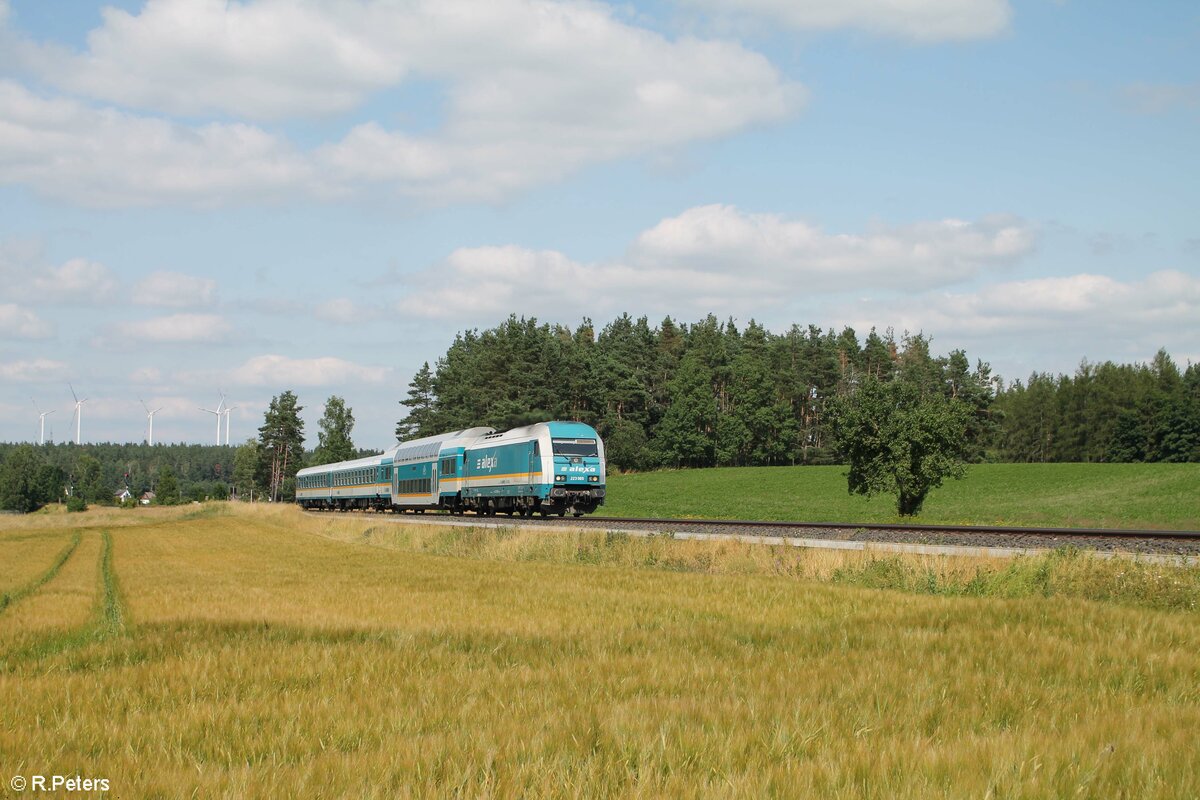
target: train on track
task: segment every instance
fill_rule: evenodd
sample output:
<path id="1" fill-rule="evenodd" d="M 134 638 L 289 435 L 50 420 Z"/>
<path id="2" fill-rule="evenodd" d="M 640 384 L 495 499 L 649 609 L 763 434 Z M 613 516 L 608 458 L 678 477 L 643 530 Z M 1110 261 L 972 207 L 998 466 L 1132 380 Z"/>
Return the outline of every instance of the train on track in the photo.
<path id="1" fill-rule="evenodd" d="M 406 441 L 376 456 L 306 468 L 297 473 L 296 501 L 304 508 L 322 510 L 367 509 L 422 512 L 432 510 L 490 515 L 497 514 L 579 516 L 593 511 L 604 503 L 606 474 L 603 442 L 591 426 L 577 422 L 551 421 L 499 432 L 489 427 L 477 427 Z"/>

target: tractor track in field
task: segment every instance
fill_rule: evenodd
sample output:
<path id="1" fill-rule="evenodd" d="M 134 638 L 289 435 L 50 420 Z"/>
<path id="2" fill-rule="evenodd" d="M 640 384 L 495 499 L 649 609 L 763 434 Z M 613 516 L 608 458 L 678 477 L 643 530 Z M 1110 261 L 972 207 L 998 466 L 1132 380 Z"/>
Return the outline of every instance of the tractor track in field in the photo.
<path id="1" fill-rule="evenodd" d="M 429 514 L 398 514 L 378 516 L 435 524 L 459 524 L 546 527 L 629 532 L 644 535 L 664 534 L 679 538 L 708 539 L 730 538 L 761 543 L 858 549 L 870 545 L 891 546 L 912 552 L 939 552 L 943 550 L 982 550 L 1007 555 L 1069 547 L 1102 553 L 1123 553 L 1183 558 L 1189 561 L 1200 561 L 1200 531 L 1030 527 L 871 524 L 856 523 L 602 517 L 535 517 Z"/>
<path id="2" fill-rule="evenodd" d="M 81 531 L 74 531 L 71 538 L 65 548 L 59 553 L 46 571 L 27 584 L 11 592 L 0 594 L 0 613 L 15 603 L 32 594 L 52 580 L 75 552 L 82 539 Z"/>

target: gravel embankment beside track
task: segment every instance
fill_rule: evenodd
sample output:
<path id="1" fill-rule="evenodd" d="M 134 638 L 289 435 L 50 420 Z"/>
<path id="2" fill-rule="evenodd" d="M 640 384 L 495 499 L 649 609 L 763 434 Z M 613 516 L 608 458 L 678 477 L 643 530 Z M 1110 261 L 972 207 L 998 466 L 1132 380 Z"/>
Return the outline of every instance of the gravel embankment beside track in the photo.
<path id="1" fill-rule="evenodd" d="M 909 526 L 877 528 L 842 525 L 791 523 L 761 523 L 703 520 L 638 520 L 597 517 L 565 518 L 556 517 L 524 519 L 502 515 L 487 517 L 426 514 L 399 516 L 413 522 L 468 524 L 614 530 L 712 538 L 727 536 L 743 539 L 761 539 L 768 543 L 802 544 L 798 540 L 829 542 L 847 542 L 925 546 L 932 548 L 985 548 L 1007 551 L 1048 550 L 1067 547 L 1103 553 L 1122 553 L 1184 557 L 1189 561 L 1200 559 L 1200 534 L 1164 532 L 1160 537 L 1145 531 L 1132 536 L 1127 532 L 1069 532 L 1014 529 L 980 530 Z"/>
<path id="2" fill-rule="evenodd" d="M 842 541 L 1017 549 L 1051 549 L 1067 547 L 1105 552 L 1125 552 L 1166 555 L 1200 556 L 1200 538 L 1170 538 L 1064 535 L 1018 532 L 986 532 L 933 530 L 916 527 L 869 529 L 851 526 L 833 528 L 795 525 L 746 526 L 717 524 L 702 520 L 688 521 L 658 521 L 651 523 L 612 522 L 599 518 L 583 518 L 567 522 L 586 528 L 628 528 L 667 532 L 686 532 L 746 536 L 765 536 Z M 541 524 L 543 520 L 534 520 L 534 524 Z M 561 523 L 565 520 L 547 520 Z"/>

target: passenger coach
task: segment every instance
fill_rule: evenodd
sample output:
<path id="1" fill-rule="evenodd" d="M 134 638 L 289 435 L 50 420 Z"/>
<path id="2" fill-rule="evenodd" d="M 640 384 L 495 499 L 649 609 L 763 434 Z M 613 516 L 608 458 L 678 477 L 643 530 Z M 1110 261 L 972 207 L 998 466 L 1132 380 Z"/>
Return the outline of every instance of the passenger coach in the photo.
<path id="1" fill-rule="evenodd" d="M 472 511 L 482 514 L 557 515 L 590 513 L 603 504 L 606 490 L 603 442 L 592 427 L 582 423 L 555 421 L 531 425 L 499 433 L 491 428 L 477 427 L 404 442 L 379 456 L 303 469 L 297 474 L 297 500 L 303 507 L 340 510 L 369 508 L 418 511 L 441 509 L 457 513 Z"/>

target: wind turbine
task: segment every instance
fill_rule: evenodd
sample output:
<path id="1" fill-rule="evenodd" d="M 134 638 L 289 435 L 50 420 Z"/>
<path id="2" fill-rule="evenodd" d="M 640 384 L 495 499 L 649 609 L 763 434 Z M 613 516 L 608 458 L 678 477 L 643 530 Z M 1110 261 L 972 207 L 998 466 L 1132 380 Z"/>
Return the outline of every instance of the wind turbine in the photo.
<path id="1" fill-rule="evenodd" d="M 73 389 L 73 387 L 69 382 L 69 387 L 75 400 L 75 410 L 74 414 L 76 422 L 76 433 L 75 442 L 78 446 L 81 441 L 80 435 L 81 429 L 81 420 L 83 403 L 87 402 L 88 398 L 79 399 Z"/>
<path id="2" fill-rule="evenodd" d="M 44 445 L 45 439 L 45 417 L 56 412 L 54 409 L 49 411 L 45 411 L 39 412 L 40 433 L 39 434 L 39 445 Z M 31 398 L 31 401 L 34 405 L 35 409 L 37 408 L 36 401 Z"/>
<path id="3" fill-rule="evenodd" d="M 225 445 L 230 445 L 230 421 L 231 411 L 237 408 L 236 406 L 231 407 L 227 406 L 223 412 L 225 416 Z"/>
<path id="4" fill-rule="evenodd" d="M 162 407 L 156 409 L 152 411 L 146 405 L 143 400 L 139 396 L 139 401 L 143 406 L 147 413 L 148 423 L 148 444 L 153 447 L 153 419 L 155 414 L 162 410 Z"/>
<path id="5" fill-rule="evenodd" d="M 225 397 L 223 393 L 221 395 L 221 400 L 216 410 L 200 408 L 201 411 L 214 414 L 216 421 L 216 445 L 221 445 L 221 415 L 223 412 L 223 408 Z"/>

